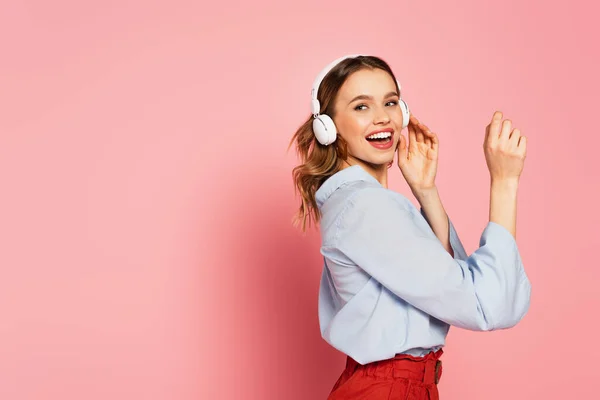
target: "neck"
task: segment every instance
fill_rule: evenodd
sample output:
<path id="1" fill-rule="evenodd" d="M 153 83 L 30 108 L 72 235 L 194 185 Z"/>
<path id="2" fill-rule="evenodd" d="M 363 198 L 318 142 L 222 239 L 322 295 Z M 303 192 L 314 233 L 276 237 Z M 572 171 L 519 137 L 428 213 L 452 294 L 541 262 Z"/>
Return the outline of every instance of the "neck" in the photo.
<path id="1" fill-rule="evenodd" d="M 342 169 L 344 169 L 354 165 L 358 165 L 360 166 L 377 180 L 383 187 L 388 188 L 388 184 L 387 180 L 388 176 L 388 169 L 387 164 L 380 165 L 368 163 L 364 161 L 349 157 L 348 160 L 343 161 L 342 165 Z"/>

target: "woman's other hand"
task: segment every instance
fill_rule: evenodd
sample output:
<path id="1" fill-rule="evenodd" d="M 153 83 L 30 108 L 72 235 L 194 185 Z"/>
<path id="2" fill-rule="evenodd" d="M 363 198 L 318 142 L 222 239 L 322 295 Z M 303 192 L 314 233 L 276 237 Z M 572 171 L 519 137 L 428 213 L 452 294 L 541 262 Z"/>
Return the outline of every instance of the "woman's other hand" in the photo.
<path id="1" fill-rule="evenodd" d="M 520 134 L 520 130 L 512 127 L 512 123 L 509 119 L 502 120 L 503 114 L 497 110 L 494 114 L 490 123 L 486 128 L 486 133 L 483 147 L 488 168 L 490 172 L 491 181 L 513 181 L 518 182 L 524 166 L 524 161 L 526 157 L 526 137 Z"/>
<path id="2" fill-rule="evenodd" d="M 417 193 L 435 188 L 435 178 L 437 170 L 439 141 L 436 134 L 432 132 L 429 128 L 417 120 L 415 116 L 411 115 L 408 126 L 409 138 L 409 143 L 401 134 L 397 151 L 398 155 L 398 165 L 405 179 L 413 192 Z"/>

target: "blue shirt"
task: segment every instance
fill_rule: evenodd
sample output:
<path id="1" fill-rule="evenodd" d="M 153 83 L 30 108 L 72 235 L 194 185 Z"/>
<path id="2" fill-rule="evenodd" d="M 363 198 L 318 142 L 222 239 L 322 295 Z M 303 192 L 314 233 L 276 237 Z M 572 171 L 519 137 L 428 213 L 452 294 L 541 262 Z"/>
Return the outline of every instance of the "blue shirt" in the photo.
<path id="1" fill-rule="evenodd" d="M 480 238 L 480 247 L 468 257 L 450 219 L 449 224 L 450 243 L 455 257 L 449 254 L 435 235 L 424 216 L 406 197 L 384 187 L 361 167 L 356 165 L 340 171 L 325 181 L 315 195 L 321 215 L 320 225 L 324 263 L 319 294 L 319 320 L 322 337 L 332 346 L 362 364 L 394 357 L 398 352 L 420 357 L 443 346 L 450 325 L 474 331 L 488 331 L 508 328 L 517 324 L 529 309 L 530 283 L 524 269 L 515 239 L 507 229 L 495 222 L 488 222 Z"/>

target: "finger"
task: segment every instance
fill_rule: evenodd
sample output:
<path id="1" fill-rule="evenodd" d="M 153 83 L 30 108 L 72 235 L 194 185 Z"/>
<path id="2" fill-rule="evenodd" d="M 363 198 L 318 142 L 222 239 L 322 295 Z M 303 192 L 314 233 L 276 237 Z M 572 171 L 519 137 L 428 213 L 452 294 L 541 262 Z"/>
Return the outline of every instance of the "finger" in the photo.
<path id="1" fill-rule="evenodd" d="M 420 122 L 419 123 L 419 128 L 424 131 L 428 130 L 429 129 L 424 123 Z"/>
<path id="2" fill-rule="evenodd" d="M 430 138 L 432 142 L 437 142 L 438 139 L 437 136 L 431 129 L 424 125 L 422 125 L 423 127 L 423 133 L 425 136 L 426 137 Z"/>
<path id="3" fill-rule="evenodd" d="M 403 135 L 401 135 L 400 138 L 400 144 L 399 148 L 401 152 L 406 152 L 406 151 L 408 147 L 408 142 L 407 138 Z"/>
<path id="4" fill-rule="evenodd" d="M 495 111 L 492 117 L 491 122 L 492 123 L 502 121 L 503 115 L 504 114 L 500 111 Z"/>
<path id="5" fill-rule="evenodd" d="M 496 111 L 493 116 L 491 121 L 487 128 L 487 141 L 493 145 L 497 143 L 499 138 L 500 134 L 501 123 L 503 115 L 501 111 Z"/>
<path id="6" fill-rule="evenodd" d="M 519 140 L 521 136 L 521 133 L 519 129 L 515 128 L 510 135 L 509 141 L 511 150 L 512 149 L 517 149 Z"/>
<path id="7" fill-rule="evenodd" d="M 416 132 L 417 142 L 422 143 L 424 142 L 424 135 L 423 130 L 419 127 Z"/>
<path id="8" fill-rule="evenodd" d="M 439 144 L 439 140 L 437 134 L 434 134 L 436 133 L 430 131 L 430 137 L 432 141 L 432 143 L 437 144 L 435 145 Z"/>
<path id="9" fill-rule="evenodd" d="M 416 141 L 417 143 L 416 134 L 416 128 L 414 125 L 410 124 L 408 127 L 409 137 L 408 150 L 413 152 L 416 148 Z"/>
<path id="10" fill-rule="evenodd" d="M 400 135 L 399 143 L 397 151 L 398 159 L 398 165 L 404 165 L 404 161 L 406 160 L 407 156 L 407 148 L 406 139 L 404 135 Z"/>
<path id="11" fill-rule="evenodd" d="M 439 141 L 437 136 L 435 133 L 431 132 L 431 134 L 430 139 L 431 143 L 430 147 L 435 151 L 437 151 L 439 146 Z"/>
<path id="12" fill-rule="evenodd" d="M 512 126 L 512 124 L 511 120 L 507 119 L 502 122 L 502 123 L 500 135 L 499 140 L 502 143 L 508 143 L 511 130 Z"/>
<path id="13" fill-rule="evenodd" d="M 518 154 L 522 156 L 526 156 L 527 138 L 526 136 L 521 135 L 518 143 L 517 150 Z"/>
<path id="14" fill-rule="evenodd" d="M 417 142 L 422 143 L 424 142 L 424 125 L 420 122 L 414 127 L 416 128 L 415 130 L 416 134 Z"/>

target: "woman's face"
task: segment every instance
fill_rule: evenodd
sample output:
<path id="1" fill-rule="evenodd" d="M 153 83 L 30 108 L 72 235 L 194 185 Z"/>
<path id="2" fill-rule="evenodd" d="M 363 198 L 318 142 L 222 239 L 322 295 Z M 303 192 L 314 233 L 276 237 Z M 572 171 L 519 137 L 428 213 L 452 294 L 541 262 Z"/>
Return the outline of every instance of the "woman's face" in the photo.
<path id="1" fill-rule="evenodd" d="M 361 164 L 366 167 L 378 169 L 386 166 L 393 160 L 395 151 L 400 137 L 400 132 L 402 125 L 402 113 L 399 104 L 399 98 L 394 80 L 386 71 L 379 69 L 362 69 L 350 75 L 339 90 L 334 106 L 335 110 L 334 122 L 340 135 L 348 144 L 348 164 Z M 373 137 L 373 133 L 380 133 Z"/>

